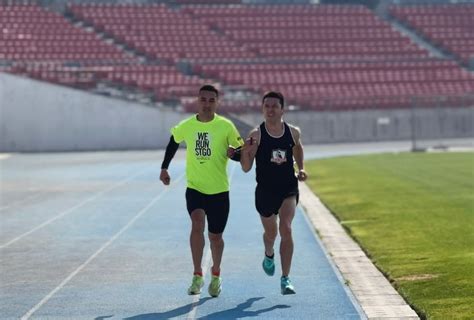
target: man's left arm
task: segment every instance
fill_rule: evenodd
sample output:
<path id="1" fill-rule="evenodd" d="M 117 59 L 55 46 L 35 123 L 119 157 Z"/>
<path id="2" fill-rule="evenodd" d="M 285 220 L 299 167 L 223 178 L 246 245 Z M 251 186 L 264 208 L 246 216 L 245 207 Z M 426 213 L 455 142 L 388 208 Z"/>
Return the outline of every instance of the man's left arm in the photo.
<path id="1" fill-rule="evenodd" d="M 293 148 L 293 156 L 295 160 L 296 164 L 298 168 L 298 172 L 297 177 L 299 181 L 305 181 L 307 178 L 307 174 L 304 169 L 304 153 L 303 146 L 300 139 L 301 135 L 299 128 L 295 127 L 291 127 L 292 134 L 294 139 L 295 145 Z"/>

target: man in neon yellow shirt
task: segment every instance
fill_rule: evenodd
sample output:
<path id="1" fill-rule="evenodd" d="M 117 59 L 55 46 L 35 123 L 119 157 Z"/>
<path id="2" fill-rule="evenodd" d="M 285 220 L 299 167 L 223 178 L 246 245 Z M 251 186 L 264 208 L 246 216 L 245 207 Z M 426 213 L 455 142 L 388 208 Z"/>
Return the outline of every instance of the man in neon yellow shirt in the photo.
<path id="1" fill-rule="evenodd" d="M 170 179 L 167 169 L 181 141 L 186 142 L 186 172 L 187 180 L 186 199 L 187 207 L 192 223 L 190 241 L 194 270 L 192 283 L 188 290 L 189 295 L 199 294 L 204 283 L 201 264 L 205 242 L 204 236 L 205 220 L 207 216 L 208 232 L 213 261 L 211 282 L 208 289 L 210 295 L 216 297 L 221 293 L 221 286 L 220 267 L 224 246 L 222 235 L 226 225 L 229 212 L 229 184 L 227 174 L 227 163 L 229 157 L 238 161 L 238 153 L 233 152 L 244 144 L 234 124 L 229 120 L 216 114 L 219 96 L 218 90 L 214 86 L 206 85 L 199 89 L 198 104 L 198 113 L 182 121 L 171 129 L 172 136 L 166 149 L 165 156 L 161 168 L 160 179 L 165 185 L 169 185 Z"/>

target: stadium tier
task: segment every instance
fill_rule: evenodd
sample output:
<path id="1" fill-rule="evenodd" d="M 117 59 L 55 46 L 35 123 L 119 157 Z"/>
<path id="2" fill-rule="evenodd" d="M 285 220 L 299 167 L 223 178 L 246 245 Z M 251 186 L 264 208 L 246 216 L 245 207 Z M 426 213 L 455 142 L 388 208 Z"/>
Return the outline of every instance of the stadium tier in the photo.
<path id="1" fill-rule="evenodd" d="M 457 59 L 467 66 L 474 60 L 474 4 L 460 4 L 456 5 L 435 5 L 392 7 L 390 11 L 393 16 L 412 28 L 428 41 L 453 55 Z"/>
<path id="2" fill-rule="evenodd" d="M 114 46 L 100 39 L 96 33 L 87 31 L 73 25 L 61 15 L 36 5 L 0 5 L 0 50 L 0 60 L 28 62 L 66 62 L 77 61 L 85 63 L 129 63 L 135 60 Z"/>
<path id="3" fill-rule="evenodd" d="M 130 47 L 150 58 L 170 63 L 175 63 L 182 59 L 227 59 L 232 58 L 237 59 L 254 58 L 255 54 L 238 45 L 217 33 L 204 23 L 199 21 L 184 13 L 174 10 L 163 4 L 144 6 L 122 5 L 71 5 L 70 10 L 76 16 L 91 24 L 96 28 L 121 41 Z"/>
<path id="4" fill-rule="evenodd" d="M 257 53 L 259 57 L 266 58 L 295 59 L 320 59 L 327 60 L 358 59 L 422 58 L 428 56 L 428 52 L 418 47 L 407 38 L 393 30 L 387 22 L 381 20 L 368 9 L 361 6 L 345 6 L 290 5 L 286 6 L 249 6 L 227 7 L 217 6 L 199 7 L 187 6 L 180 10 L 184 13 L 188 13 L 213 28 L 218 30 L 228 38 L 237 42 L 245 48 Z"/>
<path id="5" fill-rule="evenodd" d="M 112 83 L 126 86 L 137 87 L 145 91 L 152 91 L 159 100 L 164 100 L 171 99 L 182 96 L 196 96 L 196 89 L 210 81 L 196 76 L 191 76 L 185 75 L 177 70 L 175 66 L 121 66 L 113 69 L 107 74 L 106 79 Z"/>
<path id="6" fill-rule="evenodd" d="M 205 83 L 217 83 L 232 92 L 240 91 L 240 99 L 223 100 L 222 109 L 235 112 L 258 108 L 261 94 L 270 89 L 282 91 L 290 104 L 299 109 L 320 110 L 337 110 L 379 108 L 407 108 L 415 96 L 443 95 L 459 104 L 473 104 L 468 100 L 456 100 L 455 97 L 474 93 L 474 76 L 472 72 L 460 66 L 455 59 L 434 58 L 431 52 L 403 34 L 368 8 L 358 5 L 245 5 L 227 1 L 222 5 L 198 5 L 175 1 L 173 5 L 161 4 L 69 4 L 64 16 L 38 5 L 0 5 L 0 71 L 24 75 L 37 79 L 87 90 L 103 85 L 128 91 L 146 93 L 153 96 L 155 101 L 180 103 L 188 111 L 193 110 L 193 98 L 198 87 Z M 473 5 L 391 7 L 390 13 L 423 35 L 431 42 L 451 52 L 464 62 L 474 52 L 472 27 Z M 441 8 L 450 14 L 441 16 Z"/>
<path id="7" fill-rule="evenodd" d="M 428 61 L 406 62 L 326 63 L 313 64 L 309 63 L 291 64 L 204 65 L 195 67 L 196 72 L 208 77 L 215 77 L 228 84 L 245 86 L 250 90 L 254 89 L 261 93 L 271 89 L 279 89 L 285 92 L 288 100 L 294 104 L 306 106 L 312 109 L 322 109 L 328 100 L 340 101 L 347 100 L 347 102 L 337 104 L 336 108 L 371 108 L 376 100 L 378 107 L 407 107 L 410 102 L 409 96 L 424 95 L 459 95 L 469 92 L 474 92 L 474 74 L 458 67 L 455 62 L 432 59 Z"/>

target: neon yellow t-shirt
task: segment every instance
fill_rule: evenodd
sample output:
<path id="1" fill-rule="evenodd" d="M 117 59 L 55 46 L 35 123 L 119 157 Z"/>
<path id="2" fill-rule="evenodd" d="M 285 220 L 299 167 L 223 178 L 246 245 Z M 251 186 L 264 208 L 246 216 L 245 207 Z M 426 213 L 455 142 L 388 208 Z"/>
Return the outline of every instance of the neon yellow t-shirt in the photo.
<path id="1" fill-rule="evenodd" d="M 227 166 L 228 160 L 227 153 L 227 149 L 229 145 L 235 148 L 241 146 L 243 142 L 241 137 L 233 123 L 229 120 L 219 115 L 215 114 L 214 119 L 208 122 L 200 122 L 195 115 L 182 121 L 170 130 L 177 144 L 185 140 L 186 146 L 186 166 L 187 186 L 200 192 L 206 194 L 214 194 L 229 191 L 229 185 L 227 173 Z"/>

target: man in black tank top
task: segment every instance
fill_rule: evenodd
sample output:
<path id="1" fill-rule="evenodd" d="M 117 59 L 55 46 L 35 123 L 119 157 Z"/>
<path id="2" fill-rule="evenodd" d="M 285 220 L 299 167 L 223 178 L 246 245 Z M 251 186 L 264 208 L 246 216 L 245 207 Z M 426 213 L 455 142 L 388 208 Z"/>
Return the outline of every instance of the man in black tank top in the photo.
<path id="1" fill-rule="evenodd" d="M 294 294 L 295 290 L 289 278 L 293 249 L 293 243 L 291 225 L 294 216 L 299 194 L 298 187 L 298 181 L 304 181 L 307 177 L 303 162 L 304 158 L 303 147 L 300 140 L 300 129 L 283 121 L 284 97 L 280 92 L 271 91 L 265 94 L 262 100 L 262 109 L 265 120 L 260 126 L 251 131 L 241 152 L 241 161 L 242 169 L 247 173 L 252 167 L 255 158 L 256 164 L 256 174 L 257 186 L 255 192 L 255 204 L 260 216 L 264 230 L 263 238 L 265 247 L 265 255 L 262 266 L 266 274 L 271 276 L 275 274 L 274 251 L 274 244 L 279 230 L 281 238 L 280 252 L 282 272 L 281 281 L 281 294 Z M 295 176 L 294 160 L 298 168 L 298 172 Z"/>

